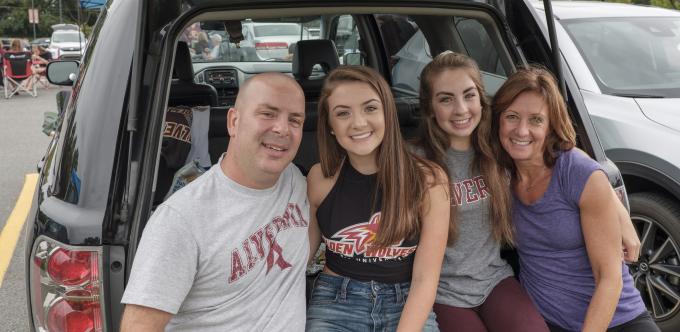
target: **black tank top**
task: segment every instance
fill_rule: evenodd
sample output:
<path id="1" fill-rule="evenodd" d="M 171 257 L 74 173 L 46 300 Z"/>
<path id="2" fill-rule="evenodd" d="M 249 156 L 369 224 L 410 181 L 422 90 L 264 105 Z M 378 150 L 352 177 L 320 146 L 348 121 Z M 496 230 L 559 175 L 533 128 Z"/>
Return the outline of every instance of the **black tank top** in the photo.
<path id="1" fill-rule="evenodd" d="M 317 219 L 326 248 L 325 254 L 327 267 L 337 274 L 362 281 L 368 281 L 372 280 L 385 283 L 397 283 L 410 281 L 415 253 L 418 242 L 417 237 L 412 240 L 404 240 L 389 247 L 380 249 L 372 248 L 370 243 L 375 237 L 380 219 L 381 194 L 375 195 L 377 179 L 377 174 L 363 175 L 353 168 L 347 159 L 341 169 L 336 182 L 330 192 L 317 209 L 316 213 Z"/>

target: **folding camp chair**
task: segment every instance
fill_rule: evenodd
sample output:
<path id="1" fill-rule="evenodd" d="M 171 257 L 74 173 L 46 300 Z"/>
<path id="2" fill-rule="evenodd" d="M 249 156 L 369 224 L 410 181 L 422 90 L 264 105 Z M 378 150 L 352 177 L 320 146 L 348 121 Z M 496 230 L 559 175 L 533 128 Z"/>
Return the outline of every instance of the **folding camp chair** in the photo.
<path id="1" fill-rule="evenodd" d="M 35 98 L 37 95 L 37 88 L 35 84 L 33 84 L 33 88 L 30 90 L 20 83 L 27 79 L 33 79 L 31 52 L 7 52 L 3 54 L 2 58 L 3 72 L 4 70 L 3 81 L 5 98 L 9 98 L 21 91 L 25 91 Z"/>
<path id="2" fill-rule="evenodd" d="M 51 85 L 46 75 L 46 65 L 41 65 L 34 62 L 34 64 L 32 68 L 35 69 L 36 67 L 40 67 L 44 69 L 44 70 L 40 72 L 35 72 L 37 71 L 33 70 L 33 76 L 34 84 L 46 89 L 50 89 Z"/>

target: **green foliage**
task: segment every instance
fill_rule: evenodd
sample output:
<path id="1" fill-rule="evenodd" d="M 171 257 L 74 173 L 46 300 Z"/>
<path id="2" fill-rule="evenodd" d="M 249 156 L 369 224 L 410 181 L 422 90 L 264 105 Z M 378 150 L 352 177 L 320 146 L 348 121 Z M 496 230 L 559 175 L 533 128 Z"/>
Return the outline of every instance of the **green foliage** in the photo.
<path id="1" fill-rule="evenodd" d="M 634 4 L 647 5 L 651 5 L 651 1 L 649 0 L 634 0 L 630 2 Z"/>
<path id="2" fill-rule="evenodd" d="M 674 9 L 680 9 L 680 0 L 607 0 L 603 2 L 607 2 L 624 3 L 633 4 L 646 5 L 665 8 Z M 590 0 L 593 1 L 603 1 L 601 0 Z"/>
<path id="3" fill-rule="evenodd" d="M 661 7 L 675 9 L 680 9 L 680 1 L 676 0 L 652 0 L 650 5 Z"/>
<path id="4" fill-rule="evenodd" d="M 59 23 L 65 23 L 80 24 L 84 31 L 90 31 L 92 26 L 95 22 L 98 14 L 98 10 L 83 10 L 78 8 L 79 0 L 61 0 L 61 16 L 64 21 L 60 22 L 59 0 L 0 0 L 0 36 L 6 37 L 33 38 L 33 24 L 30 24 L 28 18 L 28 10 L 32 3 L 39 12 L 39 23 L 35 25 L 36 37 L 49 37 L 52 33 L 51 25 Z"/>

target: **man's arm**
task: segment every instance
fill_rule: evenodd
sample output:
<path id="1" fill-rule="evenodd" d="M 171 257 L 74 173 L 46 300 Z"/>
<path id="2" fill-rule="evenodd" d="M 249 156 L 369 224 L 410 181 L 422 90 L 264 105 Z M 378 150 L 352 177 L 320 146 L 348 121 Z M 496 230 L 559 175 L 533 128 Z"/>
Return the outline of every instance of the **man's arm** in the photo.
<path id="1" fill-rule="evenodd" d="M 121 302 L 126 305 L 121 324 L 121 331 L 163 331 L 166 325 L 173 315 L 177 313 L 190 291 L 196 276 L 198 265 L 198 245 L 191 229 L 186 226 L 184 217 L 171 207 L 166 205 L 160 205 L 149 220 L 145 228 L 140 241 L 125 291 Z"/>
<path id="2" fill-rule="evenodd" d="M 172 316 L 172 314 L 159 310 L 143 306 L 129 304 L 126 305 L 121 323 L 121 332 L 152 331 L 164 331 L 165 327 Z"/>

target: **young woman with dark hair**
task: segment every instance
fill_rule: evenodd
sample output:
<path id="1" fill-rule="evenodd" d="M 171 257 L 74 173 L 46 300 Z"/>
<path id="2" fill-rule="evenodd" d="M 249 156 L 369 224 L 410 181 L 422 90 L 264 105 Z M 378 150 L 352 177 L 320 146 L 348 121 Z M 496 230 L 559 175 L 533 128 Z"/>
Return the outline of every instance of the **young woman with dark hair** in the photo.
<path id="1" fill-rule="evenodd" d="M 438 331 L 432 309 L 449 228 L 449 201 L 448 184 L 444 171 L 432 163 L 413 155 L 407 148 L 401 137 L 395 103 L 389 86 L 379 74 L 370 68 L 357 66 L 344 66 L 331 72 L 327 78 L 320 97 L 317 132 L 321 164 L 314 165 L 308 175 L 308 191 L 311 219 L 309 230 L 311 253 L 315 253 L 322 239 L 326 246 L 326 265 L 314 283 L 307 314 L 307 331 Z"/>

